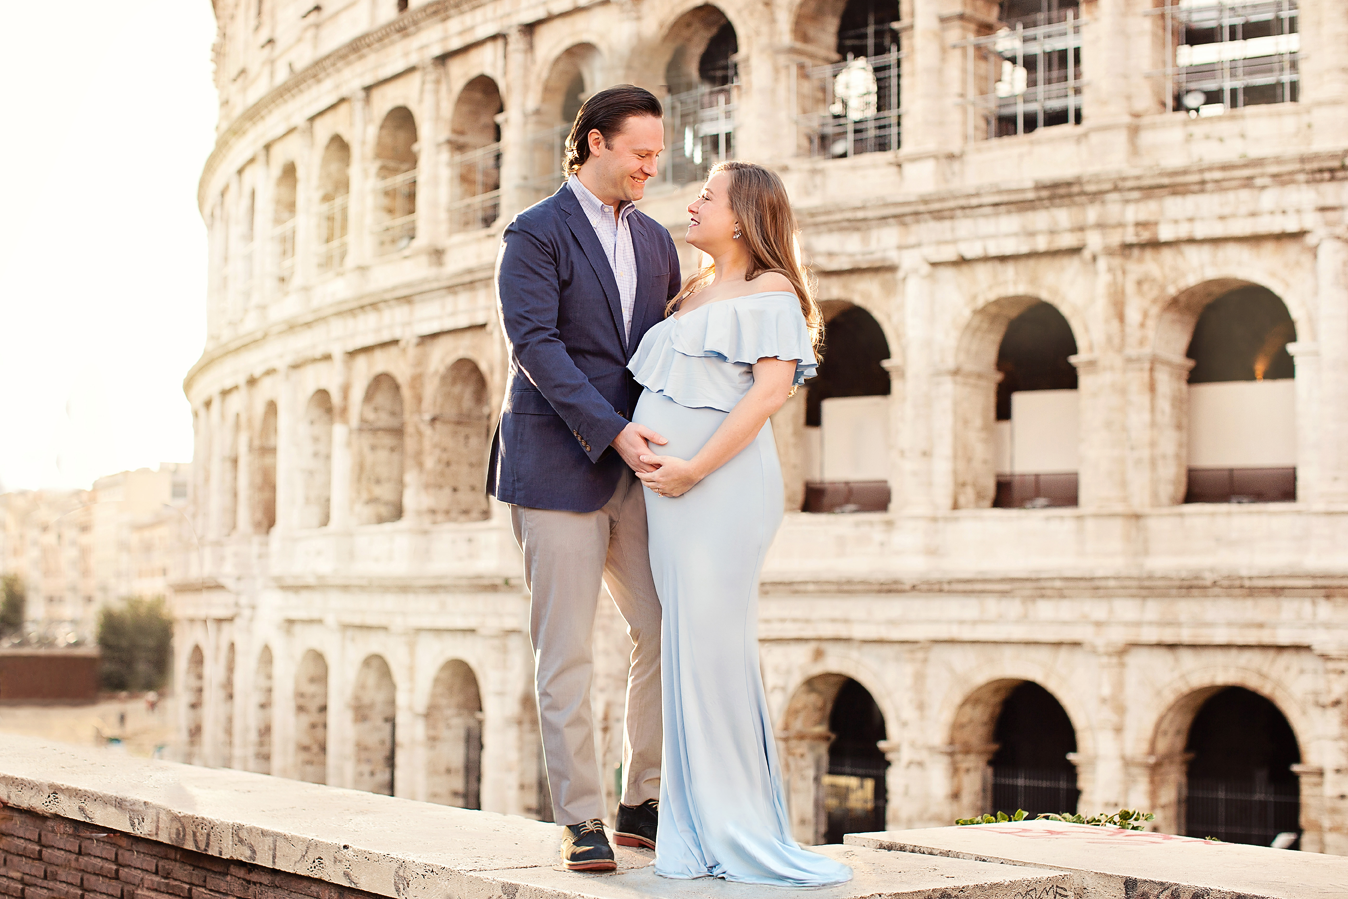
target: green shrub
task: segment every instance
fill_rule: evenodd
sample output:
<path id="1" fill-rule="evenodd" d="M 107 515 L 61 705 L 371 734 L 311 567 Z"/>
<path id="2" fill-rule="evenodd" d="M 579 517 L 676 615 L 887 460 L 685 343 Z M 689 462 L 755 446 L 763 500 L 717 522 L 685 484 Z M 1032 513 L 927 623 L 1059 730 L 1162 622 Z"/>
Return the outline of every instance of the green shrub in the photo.
<path id="1" fill-rule="evenodd" d="M 22 579 L 17 574 L 6 574 L 0 580 L 0 638 L 14 634 L 21 634 L 25 618 L 26 592 Z"/>
<path id="2" fill-rule="evenodd" d="M 116 691 L 143 691 L 160 689 L 167 680 L 171 656 L 172 620 L 162 596 L 149 599 L 131 596 L 115 606 L 105 607 L 99 616 L 98 638 L 101 654 L 100 678 L 104 689 Z"/>
<path id="3" fill-rule="evenodd" d="M 1145 822 L 1153 820 L 1154 814 L 1127 809 L 1110 814 L 1101 813 L 1089 816 L 1084 816 L 1078 813 L 1050 813 L 1037 815 L 1036 820 L 1049 820 L 1070 823 L 1100 826 L 1116 826 L 1126 830 L 1144 831 Z M 956 825 L 970 825 L 1021 821 L 1027 819 L 1027 813 L 1022 809 L 1009 816 L 1004 812 L 997 812 L 995 816 L 991 814 L 956 820 Z"/>

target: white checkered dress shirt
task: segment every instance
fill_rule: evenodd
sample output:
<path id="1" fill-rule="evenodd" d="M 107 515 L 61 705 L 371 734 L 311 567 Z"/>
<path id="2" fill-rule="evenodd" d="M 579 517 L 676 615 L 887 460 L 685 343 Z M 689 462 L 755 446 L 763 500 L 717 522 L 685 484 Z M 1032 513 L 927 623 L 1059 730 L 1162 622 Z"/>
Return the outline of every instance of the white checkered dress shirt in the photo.
<path id="1" fill-rule="evenodd" d="M 628 220 L 636 208 L 631 201 L 623 201 L 616 221 L 612 206 L 606 205 L 586 188 L 574 174 L 568 178 L 568 184 L 579 201 L 603 248 L 615 277 L 620 297 L 625 336 L 629 336 L 634 306 L 637 278 L 635 254 Z"/>

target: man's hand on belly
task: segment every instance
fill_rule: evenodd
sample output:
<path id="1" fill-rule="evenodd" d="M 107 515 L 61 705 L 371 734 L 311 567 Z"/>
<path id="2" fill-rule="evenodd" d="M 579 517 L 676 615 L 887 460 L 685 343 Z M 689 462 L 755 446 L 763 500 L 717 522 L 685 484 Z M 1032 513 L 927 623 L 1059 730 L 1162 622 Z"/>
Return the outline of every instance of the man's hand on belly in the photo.
<path id="1" fill-rule="evenodd" d="M 641 456 L 650 454 L 649 444 L 664 445 L 668 442 L 666 438 L 645 426 L 634 422 L 629 422 L 610 444 L 634 472 L 641 473 L 653 471 L 656 467 L 641 461 Z"/>

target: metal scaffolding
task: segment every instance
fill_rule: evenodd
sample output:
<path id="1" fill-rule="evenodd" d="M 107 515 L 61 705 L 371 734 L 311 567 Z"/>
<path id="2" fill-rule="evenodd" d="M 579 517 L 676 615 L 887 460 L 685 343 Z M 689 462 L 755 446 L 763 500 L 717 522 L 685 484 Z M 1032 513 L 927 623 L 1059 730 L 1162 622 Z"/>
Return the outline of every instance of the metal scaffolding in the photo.
<path id="1" fill-rule="evenodd" d="M 451 166 L 450 181 L 453 199 L 449 206 L 449 227 L 453 233 L 477 230 L 491 226 L 499 218 L 501 197 L 501 144 L 498 142 L 455 154 Z"/>
<path id="2" fill-rule="evenodd" d="M 1039 128 L 1063 124 L 1079 124 L 1082 118 L 1081 21 L 1072 9 L 1067 9 L 1063 21 L 1025 28 L 1022 22 L 989 35 L 955 44 L 966 49 L 967 125 L 969 140 L 1026 134 Z"/>
<path id="3" fill-rule="evenodd" d="M 886 54 L 871 57 L 859 56 L 833 64 L 810 68 L 805 72 L 806 94 L 798 121 L 810 156 L 836 158 L 899 149 L 901 133 L 901 68 L 905 53 L 895 48 Z"/>
<path id="4" fill-rule="evenodd" d="M 664 167 L 663 179 L 676 184 L 690 183 L 703 180 L 712 166 L 719 162 L 733 157 L 735 120 L 739 87 L 737 80 L 732 80 L 729 84 L 718 86 L 703 84 L 692 90 L 670 96 L 665 101 L 665 113 L 669 131 L 667 139 L 668 161 Z"/>
<path id="5" fill-rule="evenodd" d="M 416 196 L 417 170 L 414 168 L 378 182 L 374 186 L 375 205 L 382 217 L 373 227 L 376 240 L 376 254 L 382 255 L 402 250 L 411 244 L 416 232 Z"/>

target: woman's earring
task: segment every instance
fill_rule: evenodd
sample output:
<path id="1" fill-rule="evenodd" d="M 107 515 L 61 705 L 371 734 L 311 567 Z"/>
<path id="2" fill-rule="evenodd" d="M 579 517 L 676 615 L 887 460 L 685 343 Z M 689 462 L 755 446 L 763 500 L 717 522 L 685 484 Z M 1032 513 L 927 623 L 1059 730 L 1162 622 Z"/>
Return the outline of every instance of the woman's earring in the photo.
<path id="1" fill-rule="evenodd" d="M 738 239 L 742 236 L 740 228 L 737 222 L 731 239 Z"/>

